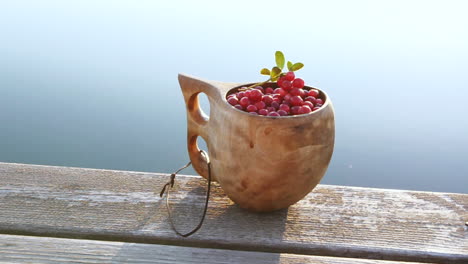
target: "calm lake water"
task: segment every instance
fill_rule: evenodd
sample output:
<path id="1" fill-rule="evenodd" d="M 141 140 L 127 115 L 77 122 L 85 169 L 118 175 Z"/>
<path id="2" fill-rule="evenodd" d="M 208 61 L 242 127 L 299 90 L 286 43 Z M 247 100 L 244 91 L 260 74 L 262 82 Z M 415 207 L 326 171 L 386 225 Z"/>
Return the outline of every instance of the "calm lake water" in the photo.
<path id="1" fill-rule="evenodd" d="M 140 171 L 171 172 L 187 162 L 185 107 L 176 74 L 182 72 L 208 79 L 232 82 L 252 82 L 264 80 L 257 72 L 263 67 L 274 65 L 273 53 L 281 49 L 289 60 L 303 62 L 306 66 L 296 74 L 309 84 L 327 91 L 334 103 L 336 115 L 336 136 L 335 151 L 328 171 L 321 183 L 357 186 L 468 193 L 468 15 L 468 1 L 301 1 L 290 3 L 283 1 L 110 1 L 23 1 L 0 1 L 0 161 Z"/>

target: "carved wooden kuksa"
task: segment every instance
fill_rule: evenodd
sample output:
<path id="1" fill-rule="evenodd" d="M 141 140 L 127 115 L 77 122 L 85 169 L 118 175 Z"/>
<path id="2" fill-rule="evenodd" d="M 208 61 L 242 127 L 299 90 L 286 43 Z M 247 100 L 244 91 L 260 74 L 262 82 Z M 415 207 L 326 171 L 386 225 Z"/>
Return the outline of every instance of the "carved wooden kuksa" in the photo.
<path id="1" fill-rule="evenodd" d="M 287 207 L 297 202 L 310 192 L 319 182 L 325 174 L 333 152 L 335 134 L 334 111 L 330 98 L 322 90 L 319 97 L 325 102 L 320 109 L 305 115 L 274 117 L 257 116 L 236 109 L 227 103 L 226 96 L 236 91 L 242 84 L 206 81 L 179 73 L 179 80 L 187 108 L 188 136 L 188 152 L 195 170 L 204 177 L 208 177 L 207 161 L 200 153 L 196 142 L 199 135 L 207 144 L 211 168 L 212 179 L 218 181 L 228 196 L 241 207 L 254 211 L 271 211 Z M 210 104 L 210 117 L 206 116 L 200 108 L 198 98 L 199 93 L 206 93 Z M 276 87 L 275 83 L 268 83 L 270 87 Z"/>

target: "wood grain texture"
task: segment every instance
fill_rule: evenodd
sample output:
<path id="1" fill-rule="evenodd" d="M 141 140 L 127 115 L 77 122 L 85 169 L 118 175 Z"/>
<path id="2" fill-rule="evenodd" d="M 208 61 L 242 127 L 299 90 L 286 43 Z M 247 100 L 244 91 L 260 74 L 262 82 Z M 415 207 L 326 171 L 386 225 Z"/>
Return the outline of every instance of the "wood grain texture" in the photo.
<path id="1" fill-rule="evenodd" d="M 300 202 L 286 209 L 264 214 L 252 213 L 241 209 L 230 201 L 219 186 L 214 185 L 206 221 L 199 232 L 187 239 L 178 238 L 169 227 L 164 201 L 157 195 L 169 177 L 161 174 L 0 163 L 0 233 L 109 240 L 254 251 L 378 259 L 448 263 L 468 263 L 468 232 L 465 223 L 468 219 L 468 195 L 460 194 L 420 192 L 320 185 Z M 173 194 L 173 206 L 177 217 L 176 222 L 181 230 L 190 230 L 197 223 L 202 210 L 206 184 L 200 177 L 178 176 L 175 181 L 180 191 Z"/>
<path id="2" fill-rule="evenodd" d="M 346 264 L 350 263 L 363 264 L 412 264 L 408 262 L 400 262 L 342 258 L 288 254 L 244 251 L 172 246 L 148 244 L 71 239 L 4 235 L 0 235 L 0 263 L 33 263 L 37 264 L 88 263 L 155 263 L 168 264 L 183 263 L 218 264 L 228 263 L 233 264 L 302 264 L 306 263 L 329 264 Z"/>
<path id="3" fill-rule="evenodd" d="M 194 168 L 207 179 L 207 165 L 205 159 L 201 156 L 196 143 L 199 135 L 206 141 L 211 163 L 211 174 L 219 183 L 228 196 L 241 207 L 252 211 L 263 212 L 286 208 L 300 200 L 312 190 L 319 182 L 326 172 L 333 152 L 335 133 L 334 112 L 331 100 L 324 92 L 320 90 L 320 96 L 324 103 L 320 109 L 308 114 L 283 117 L 268 117 L 250 114 L 236 109 L 227 103 L 226 96 L 229 91 L 233 92 L 243 85 L 202 80 L 191 76 L 179 74 L 179 82 L 187 105 L 188 152 Z M 209 120 L 200 111 L 198 100 L 198 95 L 202 91 L 208 96 L 211 112 Z M 267 85 L 274 88 L 277 83 L 271 83 Z"/>

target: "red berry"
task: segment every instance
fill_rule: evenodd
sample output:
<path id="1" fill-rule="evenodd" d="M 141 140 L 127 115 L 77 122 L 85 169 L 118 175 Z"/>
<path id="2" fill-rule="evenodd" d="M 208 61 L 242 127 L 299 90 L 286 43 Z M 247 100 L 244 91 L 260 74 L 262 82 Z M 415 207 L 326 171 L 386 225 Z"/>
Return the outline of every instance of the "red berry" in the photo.
<path id="1" fill-rule="evenodd" d="M 315 111 L 321 108 L 319 107 L 315 107 L 311 110 L 314 111 Z"/>
<path id="2" fill-rule="evenodd" d="M 317 98 L 317 97 L 319 93 L 320 92 L 316 89 L 312 89 L 310 90 L 309 90 L 308 94 L 309 96 L 313 96 L 313 97 Z"/>
<path id="3" fill-rule="evenodd" d="M 239 104 L 238 104 L 234 106 L 236 109 L 243 110 L 243 107 Z"/>
<path id="4" fill-rule="evenodd" d="M 285 81 L 285 80 L 284 76 L 281 76 L 277 81 L 278 86 L 282 87 L 281 86 L 283 81 Z"/>
<path id="5" fill-rule="evenodd" d="M 262 98 L 263 94 L 260 90 L 256 89 L 252 89 L 251 91 L 250 89 L 249 99 L 255 102 L 260 101 Z"/>
<path id="6" fill-rule="evenodd" d="M 274 92 L 273 88 L 269 87 L 265 89 L 265 93 L 268 94 L 272 94 Z"/>
<path id="7" fill-rule="evenodd" d="M 301 106 L 294 106 L 292 107 L 291 107 L 290 111 L 292 115 L 297 115 L 299 110 Z"/>
<path id="8" fill-rule="evenodd" d="M 271 103 L 271 107 L 275 107 L 273 108 L 278 109 L 280 104 L 276 101 L 274 101 Z"/>
<path id="9" fill-rule="evenodd" d="M 312 96 L 308 96 L 303 100 L 307 101 L 312 102 L 310 103 L 316 104 L 316 98 Z"/>
<path id="10" fill-rule="evenodd" d="M 306 114 L 311 112 L 312 111 L 310 107 L 306 105 L 304 105 L 300 107 L 298 111 L 299 114 Z"/>
<path id="11" fill-rule="evenodd" d="M 273 111 L 269 113 L 268 112 L 268 116 L 273 116 L 277 117 L 281 115 L 277 112 Z"/>
<path id="12" fill-rule="evenodd" d="M 237 98 L 241 98 L 245 96 L 244 92 L 238 92 L 237 94 Z"/>
<path id="13" fill-rule="evenodd" d="M 303 104 L 304 107 L 306 105 L 310 107 L 310 109 L 313 109 L 314 105 L 312 102 L 308 101 L 304 101 Z"/>
<path id="14" fill-rule="evenodd" d="M 283 99 L 285 100 L 283 101 L 289 102 L 292 96 L 290 93 L 289 93 L 285 95 Z"/>
<path id="15" fill-rule="evenodd" d="M 280 95 L 282 97 L 284 97 L 286 95 L 286 91 L 284 89 L 280 88 L 276 88 L 274 91 L 274 93 Z"/>
<path id="16" fill-rule="evenodd" d="M 316 101 L 316 103 L 322 105 L 323 104 L 323 100 L 319 98 L 317 98 Z"/>
<path id="17" fill-rule="evenodd" d="M 256 112 L 249 112 L 249 114 L 258 115 L 258 113 Z"/>
<path id="18" fill-rule="evenodd" d="M 264 88 L 261 86 L 257 86 L 253 88 L 256 89 L 262 92 L 263 94 L 265 92 Z"/>
<path id="19" fill-rule="evenodd" d="M 259 115 L 266 116 L 268 114 L 268 110 L 266 109 L 262 109 L 258 110 L 258 112 Z"/>
<path id="20" fill-rule="evenodd" d="M 272 112 L 276 110 L 274 107 L 267 107 L 266 110 L 267 108 L 268 112 Z"/>
<path id="21" fill-rule="evenodd" d="M 285 79 L 289 81 L 293 81 L 295 79 L 295 75 L 294 72 L 291 71 L 287 73 L 286 74 L 284 77 Z"/>
<path id="22" fill-rule="evenodd" d="M 294 79 L 294 80 L 292 84 L 293 87 L 299 88 L 303 88 L 304 86 L 304 80 L 301 79 L 301 78 L 298 78 Z"/>
<path id="23" fill-rule="evenodd" d="M 234 96 L 233 97 L 229 97 L 227 101 L 228 101 L 228 103 L 234 106 L 238 104 L 239 103 L 238 99 Z"/>
<path id="24" fill-rule="evenodd" d="M 245 108 L 249 105 L 251 104 L 251 103 L 248 97 L 244 97 L 240 99 L 239 102 L 240 105 Z"/>
<path id="25" fill-rule="evenodd" d="M 303 96 L 304 92 L 303 89 L 297 88 L 293 88 L 290 90 L 290 94 L 293 96 Z"/>
<path id="26" fill-rule="evenodd" d="M 268 95 L 264 95 L 262 98 L 262 100 L 267 106 L 271 104 L 272 101 L 273 103 L 273 96 Z"/>
<path id="27" fill-rule="evenodd" d="M 257 107 L 258 110 L 263 109 L 267 106 L 266 105 L 265 102 L 261 101 L 258 102 L 257 102 L 254 104 L 256 108 Z"/>
<path id="28" fill-rule="evenodd" d="M 256 112 L 258 110 L 256 106 L 254 105 L 248 105 L 246 109 L 248 112 Z"/>
<path id="29" fill-rule="evenodd" d="M 282 88 L 287 91 L 291 89 L 292 85 L 291 81 L 286 80 L 282 82 L 280 86 Z"/>
<path id="30" fill-rule="evenodd" d="M 292 96 L 290 100 L 291 104 L 294 106 L 301 106 L 303 102 L 303 99 L 299 96 Z"/>
<path id="31" fill-rule="evenodd" d="M 289 112 L 290 110 L 290 109 L 289 105 L 283 103 L 283 105 L 282 103 L 279 107 L 280 110 L 286 111 L 284 112 Z"/>
<path id="32" fill-rule="evenodd" d="M 273 97 L 273 101 L 280 102 L 282 99 L 282 97 L 278 94 L 274 94 Z"/>
<path id="33" fill-rule="evenodd" d="M 287 116 L 288 114 L 289 113 L 283 110 L 278 110 L 277 113 L 281 116 Z"/>

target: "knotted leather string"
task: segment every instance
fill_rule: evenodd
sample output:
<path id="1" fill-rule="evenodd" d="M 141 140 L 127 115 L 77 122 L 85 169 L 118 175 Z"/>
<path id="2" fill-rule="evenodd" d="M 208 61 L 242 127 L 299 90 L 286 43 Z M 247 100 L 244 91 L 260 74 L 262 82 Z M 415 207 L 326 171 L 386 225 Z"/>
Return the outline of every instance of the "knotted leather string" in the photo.
<path id="1" fill-rule="evenodd" d="M 187 237 L 193 234 L 198 231 L 201 227 L 204 221 L 206 214 L 208 206 L 209 199 L 211 186 L 211 168 L 209 158 L 206 152 L 200 149 L 200 153 L 205 157 L 207 161 L 208 175 L 208 183 L 207 187 L 206 198 L 203 214 L 198 225 L 191 231 L 187 233 L 183 234 L 184 233 L 179 232 L 175 226 L 172 216 L 172 211 L 169 203 L 170 191 L 172 189 L 175 182 L 175 176 L 181 171 L 191 165 L 191 162 L 189 162 L 184 166 L 179 169 L 175 172 L 170 175 L 170 180 L 163 187 L 160 193 L 160 197 L 163 197 L 164 193 L 166 193 L 166 206 L 168 211 L 169 219 L 172 228 L 176 234 L 183 237 Z"/>

